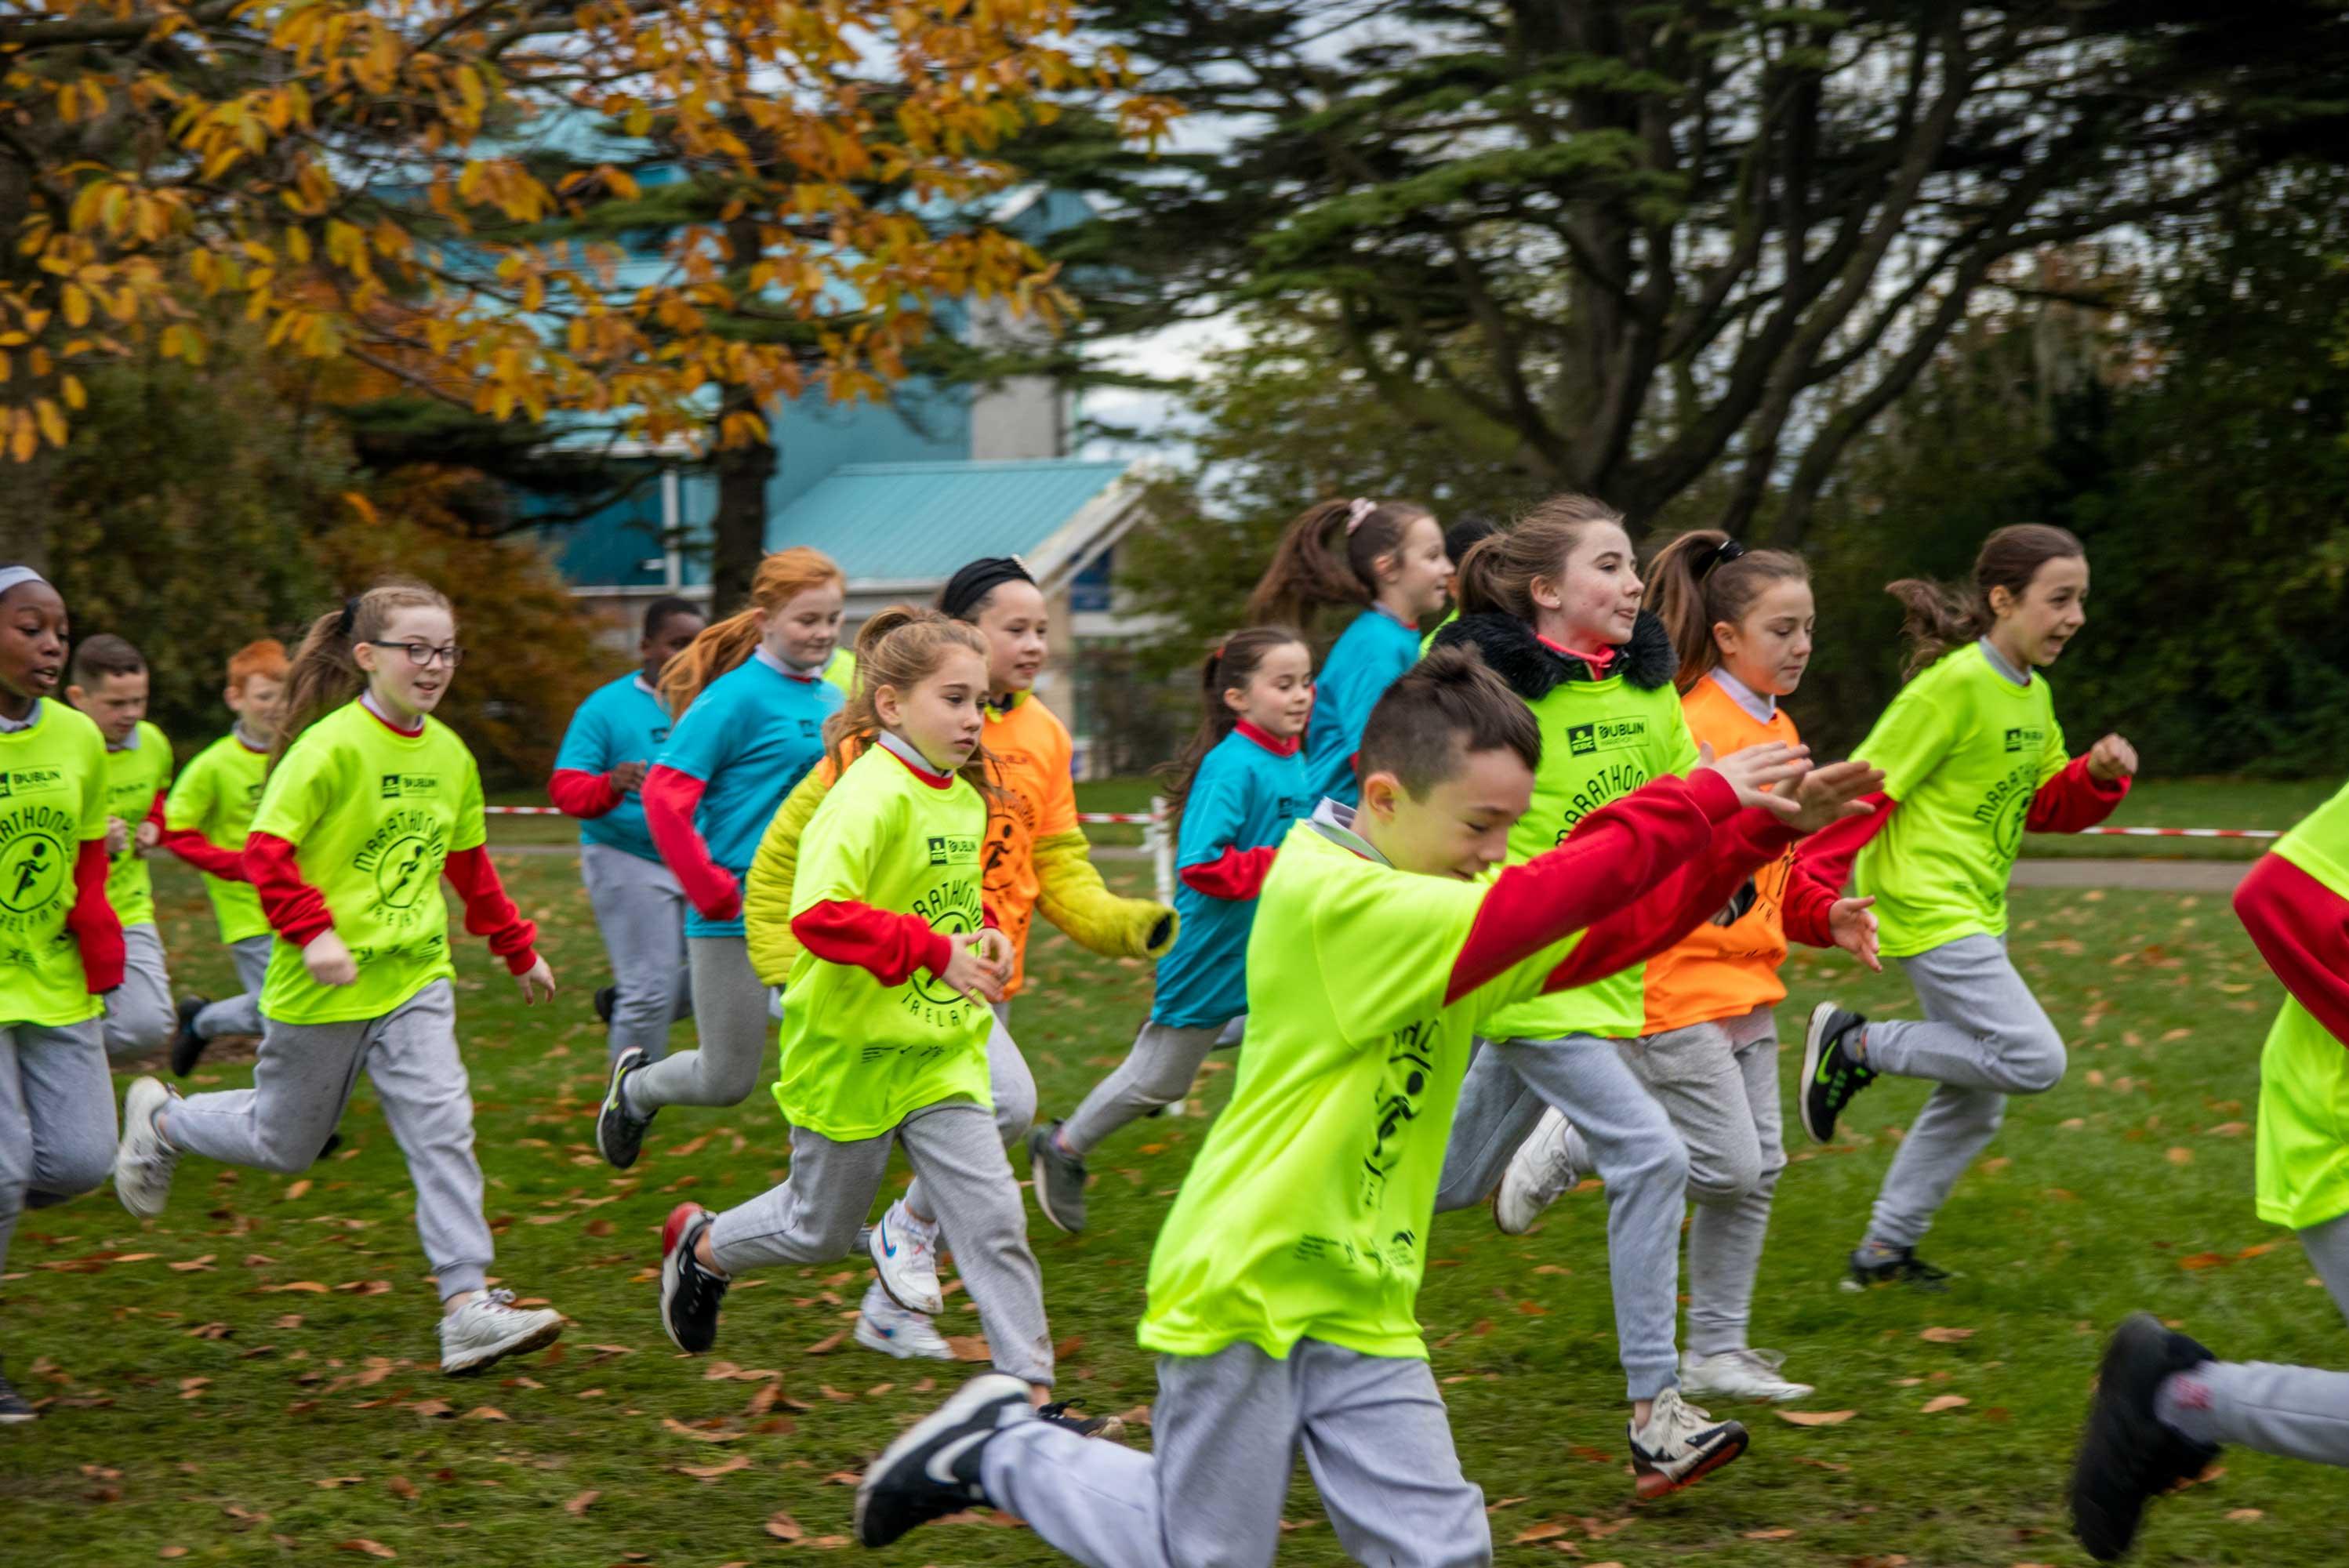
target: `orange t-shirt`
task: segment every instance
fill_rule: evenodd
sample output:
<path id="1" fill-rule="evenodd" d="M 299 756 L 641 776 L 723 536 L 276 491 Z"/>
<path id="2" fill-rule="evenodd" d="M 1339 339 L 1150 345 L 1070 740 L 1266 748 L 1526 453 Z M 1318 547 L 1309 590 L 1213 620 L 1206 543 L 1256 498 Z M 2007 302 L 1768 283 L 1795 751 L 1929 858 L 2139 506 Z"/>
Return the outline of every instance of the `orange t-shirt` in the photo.
<path id="1" fill-rule="evenodd" d="M 994 761 L 988 778 L 1002 795 L 990 800 L 983 861 L 983 897 L 986 907 L 1014 944 L 1015 963 L 1006 998 L 1018 994 L 1024 983 L 1025 946 L 1041 886 L 1034 858 L 1035 841 L 1080 830 L 1071 772 L 1072 741 L 1061 721 L 1031 693 L 1019 696 L 1007 711 L 988 710 L 984 742 Z"/>
<path id="2" fill-rule="evenodd" d="M 1783 926 L 1782 901 L 1793 858 L 1791 848 L 1785 856 L 1754 874 L 1755 903 L 1731 925 L 1702 924 L 1669 951 L 1650 960 L 1646 969 L 1644 1033 L 1652 1034 L 1744 1015 L 1783 1000 L 1786 993 L 1778 973 L 1788 951 Z M 1683 710 L 1692 736 L 1700 744 L 1710 744 L 1716 757 L 1765 741 L 1797 744 L 1796 727 L 1781 707 L 1766 724 L 1755 720 L 1709 674 L 1682 696 Z"/>

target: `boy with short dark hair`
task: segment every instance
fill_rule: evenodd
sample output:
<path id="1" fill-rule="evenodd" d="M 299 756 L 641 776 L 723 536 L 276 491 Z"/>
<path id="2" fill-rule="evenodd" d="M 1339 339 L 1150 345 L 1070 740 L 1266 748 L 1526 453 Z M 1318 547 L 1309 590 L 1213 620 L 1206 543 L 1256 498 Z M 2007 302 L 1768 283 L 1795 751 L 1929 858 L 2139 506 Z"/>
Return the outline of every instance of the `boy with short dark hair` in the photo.
<path id="1" fill-rule="evenodd" d="M 1560 848 L 1499 872 L 1510 826 L 1527 810 L 1541 741 L 1531 714 L 1470 650 L 1443 649 L 1396 682 L 1371 712 L 1359 754 L 1361 807 L 1328 802 L 1286 837 L 1264 886 L 1247 960 L 1250 1023 L 1237 1084 L 1166 1220 L 1152 1261 L 1141 1344 L 1160 1353 L 1152 1455 L 1080 1439 L 1033 1418 L 1016 1379 L 979 1377 L 883 1453 L 858 1489 L 858 1537 L 876 1547 L 937 1516 L 982 1502 L 1017 1513 L 1062 1552 L 1093 1565 L 1271 1563 L 1296 1447 L 1303 1446 L 1341 1545 L 1358 1560 L 1400 1564 L 1484 1563 L 1492 1555 L 1481 1491 L 1463 1476 L 1414 1312 L 1447 1131 L 1477 1026 L 1497 1007 L 1592 979 L 1640 958 L 1661 925 L 1700 920 L 1800 830 L 1823 824 L 1868 787 L 1870 770 L 1857 763 L 1810 772 L 1798 748 L 1756 748 L 1682 778 L 1661 779 L 1593 813 Z"/>
<path id="2" fill-rule="evenodd" d="M 111 862 L 107 898 L 124 926 L 125 966 L 123 985 L 105 997 L 104 1047 L 110 1057 L 138 1056 L 162 1047 L 176 1023 L 146 858 L 160 839 L 164 795 L 173 775 L 171 747 L 160 729 L 145 719 L 150 683 L 147 665 L 136 648 L 119 636 L 100 634 L 77 645 L 68 670 L 67 701 L 96 723 L 106 743 L 108 769 L 108 851 Z"/>

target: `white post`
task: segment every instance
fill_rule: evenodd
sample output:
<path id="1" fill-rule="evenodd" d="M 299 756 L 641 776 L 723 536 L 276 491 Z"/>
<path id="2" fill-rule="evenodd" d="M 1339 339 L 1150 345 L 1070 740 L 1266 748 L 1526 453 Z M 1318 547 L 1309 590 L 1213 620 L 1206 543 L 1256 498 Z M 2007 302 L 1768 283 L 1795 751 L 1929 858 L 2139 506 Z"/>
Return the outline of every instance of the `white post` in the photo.
<path id="1" fill-rule="evenodd" d="M 1145 831 L 1146 841 L 1153 851 L 1155 894 L 1160 903 L 1171 905 L 1174 897 L 1175 877 L 1175 837 L 1167 830 L 1166 818 L 1167 803 L 1164 797 L 1153 796 L 1150 804 L 1152 820 Z"/>

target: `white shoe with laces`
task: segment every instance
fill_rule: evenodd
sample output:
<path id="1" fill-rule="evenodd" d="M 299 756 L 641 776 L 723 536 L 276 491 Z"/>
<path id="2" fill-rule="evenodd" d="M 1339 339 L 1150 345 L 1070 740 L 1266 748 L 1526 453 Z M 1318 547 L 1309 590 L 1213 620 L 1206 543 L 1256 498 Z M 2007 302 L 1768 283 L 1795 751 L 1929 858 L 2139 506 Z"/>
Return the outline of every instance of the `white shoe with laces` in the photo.
<path id="1" fill-rule="evenodd" d="M 899 1307 L 876 1279 L 867 1289 L 854 1333 L 854 1341 L 864 1348 L 900 1359 L 953 1360 L 953 1352 L 928 1316 Z"/>
<path id="2" fill-rule="evenodd" d="M 1495 1224 L 1504 1234 L 1525 1234 L 1551 1202 L 1590 1173 L 1580 1168 L 1572 1155 L 1578 1140 L 1559 1110 L 1547 1108 L 1536 1128 L 1516 1152 L 1492 1199 Z"/>
<path id="3" fill-rule="evenodd" d="M 932 1316 L 943 1310 L 943 1296 L 936 1271 L 937 1223 L 916 1219 L 899 1199 L 869 1233 L 867 1251 L 884 1288 L 899 1307 Z"/>
<path id="4" fill-rule="evenodd" d="M 166 1141 L 155 1124 L 155 1116 L 176 1099 L 160 1080 L 150 1076 L 136 1079 L 126 1092 L 122 1111 L 123 1128 L 114 1164 L 114 1181 L 118 1197 L 127 1211 L 140 1219 L 153 1219 L 166 1209 L 179 1151 Z"/>
<path id="5" fill-rule="evenodd" d="M 1681 1368 L 1681 1386 L 1685 1394 L 1743 1400 L 1780 1402 L 1804 1398 L 1816 1391 L 1812 1386 L 1791 1381 L 1778 1373 L 1785 1357 L 1779 1352 L 1743 1347 L 1710 1356 L 1701 1356 L 1692 1350 L 1683 1354 Z"/>
<path id="6" fill-rule="evenodd" d="M 1693 1483 L 1744 1453 L 1749 1440 L 1746 1429 L 1736 1420 L 1715 1421 L 1706 1410 L 1685 1402 L 1678 1387 L 1666 1388 L 1654 1398 L 1648 1423 L 1627 1429 L 1638 1497 L 1651 1499 Z"/>
<path id="7" fill-rule="evenodd" d="M 479 1373 L 503 1357 L 542 1349 L 560 1337 L 564 1326 L 561 1315 L 550 1309 L 523 1309 L 513 1306 L 514 1292 L 505 1289 L 479 1291 L 464 1306 L 443 1315 L 440 1323 L 440 1370 L 446 1376 L 468 1376 Z"/>

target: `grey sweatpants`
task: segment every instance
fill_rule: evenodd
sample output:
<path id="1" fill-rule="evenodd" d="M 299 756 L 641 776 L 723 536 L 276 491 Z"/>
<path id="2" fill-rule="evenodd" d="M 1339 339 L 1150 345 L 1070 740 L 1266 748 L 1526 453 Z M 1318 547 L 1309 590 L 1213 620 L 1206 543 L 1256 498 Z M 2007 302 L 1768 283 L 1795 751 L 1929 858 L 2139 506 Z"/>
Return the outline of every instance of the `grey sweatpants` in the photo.
<path id="1" fill-rule="evenodd" d="M 1921 1240 L 1955 1183 L 2002 1125 L 2007 1094 L 2044 1092 L 2061 1081 L 2067 1063 L 2064 1040 L 2009 959 L 2003 938 L 1977 934 L 1899 961 L 1918 995 L 1926 1021 L 1872 1021 L 1865 1026 L 1865 1064 L 1878 1072 L 1934 1080 L 1939 1084 L 1902 1140 L 1879 1191 L 1866 1239 L 1885 1247 L 1913 1246 Z"/>
<path id="2" fill-rule="evenodd" d="M 1033 1077 L 1008 1027 L 1010 1003 L 993 1004 L 995 1021 L 987 1042 L 990 1097 L 999 1134 L 1007 1150 L 1019 1148 L 1035 1119 L 1038 1099 Z M 944 1217 L 931 1204 L 917 1164 L 915 1176 L 905 1195 L 906 1206 L 921 1218 L 943 1221 Z M 950 1229 L 947 1238 L 951 1248 L 955 1242 Z"/>
<path id="3" fill-rule="evenodd" d="M 1688 1348 L 1701 1357 L 1747 1347 L 1751 1305 L 1777 1181 L 1785 1165 L 1777 1073 L 1778 1045 L 1774 1012 L 1766 1006 L 1744 1016 L 1645 1037 L 1620 1046 L 1626 1062 L 1664 1109 L 1688 1152 L 1688 1195 L 1697 1207 L 1688 1231 Z"/>
<path id="4" fill-rule="evenodd" d="M 2237 1444 L 2265 1452 L 2349 1469 L 2349 1373 L 2267 1363 L 2209 1363 L 2166 1379 L 2157 1398 L 2157 1410 L 2164 1423 L 2189 1438 L 2204 1443 Z M 2349 1215 L 2298 1233 L 2304 1249 L 2338 1305 L 2349 1315 Z"/>
<path id="5" fill-rule="evenodd" d="M 124 927 L 125 965 L 123 984 L 104 998 L 103 1037 L 105 1051 L 112 1057 L 138 1056 L 160 1048 L 171 1036 L 177 1022 L 163 949 L 156 924 L 144 922 Z"/>
<path id="6" fill-rule="evenodd" d="M 275 939 L 265 934 L 244 938 L 230 945 L 231 954 L 243 990 L 239 995 L 213 1002 L 196 1013 L 191 1026 L 198 1039 L 210 1039 L 222 1035 L 256 1036 L 263 1032 L 259 1003 Z"/>
<path id="7" fill-rule="evenodd" d="M 24 1022 L 0 1023 L 0 1273 L 5 1273 L 9 1243 L 19 1214 L 26 1208 L 44 1207 L 91 1191 L 104 1183 L 112 1164 L 117 1134 L 113 1093 L 99 1020 L 57 1027 Z"/>
<path id="8" fill-rule="evenodd" d="M 1268 1568 L 1275 1559 L 1295 1456 L 1300 1446 L 1340 1547 L 1356 1562 L 1402 1568 L 1466 1568 L 1493 1561 L 1482 1491 L 1463 1475 L 1436 1382 L 1425 1360 L 1371 1357 L 1308 1338 L 1278 1360 L 1252 1345 L 1236 1344 L 1208 1357 L 1160 1357 L 1150 1453 L 1083 1439 L 1048 1421 L 1021 1419 L 1003 1428 L 981 1451 L 981 1482 L 990 1501 L 1029 1522 L 1042 1540 L 1091 1568 Z"/>
<path id="9" fill-rule="evenodd" d="M 738 936 L 694 936 L 686 938 L 697 1046 L 671 1055 L 627 1076 L 626 1094 L 634 1110 L 647 1116 L 665 1106 L 730 1107 L 746 1100 L 757 1084 L 771 1042 L 768 990 L 750 968 L 745 938 Z"/>
<path id="10" fill-rule="evenodd" d="M 202 1094 L 171 1104 L 160 1117 L 172 1145 L 227 1163 L 285 1173 L 298 1172 L 313 1163 L 341 1117 L 363 1068 L 374 1083 L 380 1107 L 408 1164 L 417 1198 L 416 1222 L 442 1298 L 482 1288 L 494 1247 L 483 1212 L 483 1177 L 473 1149 L 472 1103 L 454 1031 L 453 993 L 447 980 L 436 980 L 388 1015 L 370 1020 L 316 1025 L 265 1020 L 251 1088 Z"/>
<path id="11" fill-rule="evenodd" d="M 1481 1042 L 1467 1071 L 1448 1141 L 1435 1208 L 1442 1212 L 1485 1202 L 1547 1104 L 1556 1107 L 1583 1137 L 1605 1185 L 1609 1206 L 1609 1258 L 1619 1355 L 1631 1400 L 1647 1399 L 1679 1383 L 1675 1348 L 1679 1238 L 1690 1158 L 1666 1111 L 1625 1062 L 1615 1043 L 1587 1035 L 1558 1039 Z"/>
<path id="12" fill-rule="evenodd" d="M 983 1107 L 953 1099 L 916 1110 L 888 1134 L 851 1141 L 834 1141 L 803 1127 L 792 1126 L 791 1176 L 781 1184 L 718 1216 L 710 1233 L 712 1253 L 729 1274 L 764 1265 L 832 1262 L 849 1255 L 882 1184 L 893 1142 L 902 1143 L 914 1170 L 939 1204 L 937 1214 L 999 1370 L 1034 1384 L 1052 1382 L 1053 1354 L 1041 1292 L 1040 1268 L 1027 1243 L 1022 1198 L 992 1119 Z"/>
<path id="13" fill-rule="evenodd" d="M 607 1038 L 613 1057 L 630 1047 L 641 1047 L 652 1061 L 666 1057 L 671 1024 L 690 1013 L 688 949 L 684 928 L 687 903 L 674 874 L 665 865 L 605 844 L 587 842 L 581 846 L 581 875 L 606 949 L 616 991 Z"/>
<path id="14" fill-rule="evenodd" d="M 1143 1026 L 1125 1059 L 1092 1089 L 1063 1125 L 1061 1135 L 1069 1148 L 1081 1156 L 1119 1128 L 1186 1096 L 1203 1061 L 1218 1044 L 1224 1026 L 1182 1028 L 1149 1022 Z"/>

